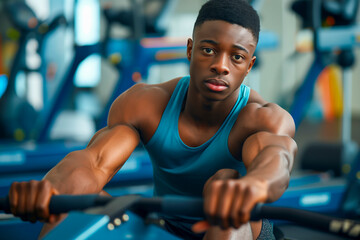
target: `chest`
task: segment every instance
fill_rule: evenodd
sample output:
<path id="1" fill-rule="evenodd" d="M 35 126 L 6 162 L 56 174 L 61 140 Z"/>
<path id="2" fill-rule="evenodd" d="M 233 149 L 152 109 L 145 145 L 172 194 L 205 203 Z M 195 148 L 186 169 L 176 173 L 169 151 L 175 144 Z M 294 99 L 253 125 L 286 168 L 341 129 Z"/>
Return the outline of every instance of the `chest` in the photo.
<path id="1" fill-rule="evenodd" d="M 191 124 L 180 117 L 178 123 L 178 133 L 180 138 L 184 144 L 190 147 L 198 147 L 209 142 L 213 141 L 217 144 L 221 145 L 228 148 L 230 153 L 233 157 L 237 159 L 241 159 L 242 147 L 245 140 L 249 133 L 249 130 L 246 128 L 241 119 L 237 119 L 235 123 L 233 124 L 213 126 L 199 126 Z"/>
<path id="2" fill-rule="evenodd" d="M 178 133 L 180 138 L 183 142 L 186 145 L 190 147 L 197 147 L 202 145 L 207 142 L 212 138 L 213 138 L 219 129 L 219 126 L 211 126 L 213 127 L 206 126 L 202 126 L 191 124 L 190 125 L 188 121 L 184 121 L 180 116 L 178 123 Z"/>

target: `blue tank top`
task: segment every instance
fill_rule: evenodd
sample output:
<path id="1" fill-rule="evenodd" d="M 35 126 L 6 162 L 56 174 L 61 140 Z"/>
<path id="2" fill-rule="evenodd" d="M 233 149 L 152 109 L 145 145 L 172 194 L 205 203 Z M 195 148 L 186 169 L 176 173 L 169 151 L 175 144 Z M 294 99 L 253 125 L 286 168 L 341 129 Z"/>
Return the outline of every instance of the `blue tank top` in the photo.
<path id="1" fill-rule="evenodd" d="M 156 131 L 150 140 L 145 146 L 151 159 L 153 167 L 154 185 L 154 196 L 175 195 L 202 197 L 203 186 L 207 180 L 209 178 L 220 169 L 229 168 L 238 170 L 243 175 L 247 174 L 243 162 L 234 158 L 230 152 L 228 146 L 228 137 L 240 111 L 246 104 L 249 98 L 250 90 L 247 86 L 241 84 L 239 96 L 235 105 L 221 126 L 211 139 L 199 146 L 195 147 L 189 147 L 181 140 L 178 129 L 178 122 L 184 99 L 189 85 L 190 77 L 188 76 L 180 79 L 167 105 Z"/>

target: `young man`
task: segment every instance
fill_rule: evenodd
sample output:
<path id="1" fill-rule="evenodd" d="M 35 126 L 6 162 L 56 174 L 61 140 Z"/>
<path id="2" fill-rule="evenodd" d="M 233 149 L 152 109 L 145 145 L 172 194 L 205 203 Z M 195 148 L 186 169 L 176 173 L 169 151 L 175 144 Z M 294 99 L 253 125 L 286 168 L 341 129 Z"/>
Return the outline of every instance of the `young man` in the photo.
<path id="1" fill-rule="evenodd" d="M 198 197 L 203 196 L 206 221 L 201 221 L 173 216 L 165 216 L 166 228 L 171 232 L 187 239 L 227 239 L 240 236 L 241 239 L 272 239 L 271 226 L 267 220 L 249 223 L 251 209 L 256 203 L 276 201 L 287 188 L 297 146 L 293 139 L 295 128 L 291 116 L 277 105 L 265 101 L 254 91 L 242 84 L 244 79 L 251 69 L 256 59 L 254 55 L 259 35 L 259 16 L 246 1 L 236 0 L 209 0 L 201 9 L 195 24 L 192 38 L 187 41 L 187 55 L 190 62 L 190 76 L 174 79 L 164 83 L 152 85 L 138 84 L 119 96 L 114 102 L 109 113 L 108 126 L 98 131 L 91 140 L 86 149 L 70 153 L 39 182 L 35 181 L 12 184 L 9 195 L 12 213 L 28 221 L 43 220 L 54 224 L 56 217 L 49 215 L 48 206 L 49 200 L 53 194 L 80 194 L 101 192 L 104 186 L 122 166 L 139 143 L 143 143 L 152 159 L 154 171 L 154 195 L 159 196 L 174 194 Z"/>

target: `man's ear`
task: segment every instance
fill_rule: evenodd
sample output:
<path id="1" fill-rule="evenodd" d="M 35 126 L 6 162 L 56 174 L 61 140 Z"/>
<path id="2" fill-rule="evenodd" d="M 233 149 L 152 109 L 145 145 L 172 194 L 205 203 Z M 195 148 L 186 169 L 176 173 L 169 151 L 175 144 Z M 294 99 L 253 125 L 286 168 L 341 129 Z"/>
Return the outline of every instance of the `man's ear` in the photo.
<path id="1" fill-rule="evenodd" d="M 254 65 L 254 64 L 256 60 L 256 56 L 253 56 L 250 63 L 248 67 L 247 74 L 248 74 Z"/>
<path id="2" fill-rule="evenodd" d="M 190 38 L 188 38 L 187 43 L 187 57 L 190 62 L 192 54 L 193 40 Z"/>

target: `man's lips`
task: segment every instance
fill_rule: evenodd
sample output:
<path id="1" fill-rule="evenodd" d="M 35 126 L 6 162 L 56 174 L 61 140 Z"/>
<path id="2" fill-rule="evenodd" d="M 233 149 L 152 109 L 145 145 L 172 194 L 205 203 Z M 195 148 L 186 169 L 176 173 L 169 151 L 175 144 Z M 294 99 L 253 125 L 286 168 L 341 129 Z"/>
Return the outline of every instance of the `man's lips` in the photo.
<path id="1" fill-rule="evenodd" d="M 220 92 L 223 91 L 228 88 L 228 83 L 221 79 L 209 79 L 205 81 L 205 85 L 211 90 L 216 92 Z"/>

